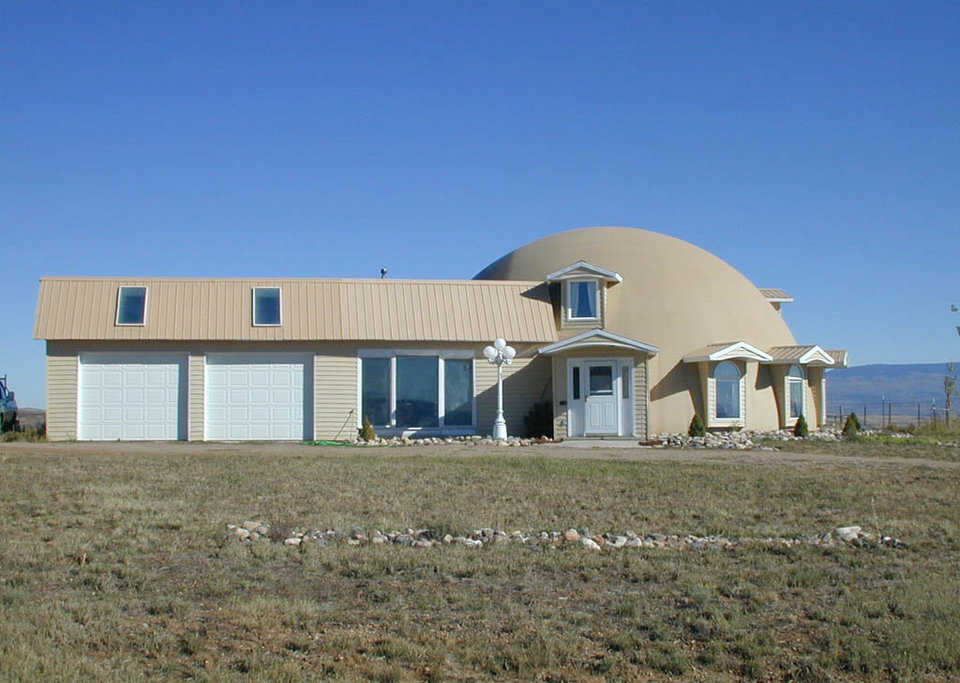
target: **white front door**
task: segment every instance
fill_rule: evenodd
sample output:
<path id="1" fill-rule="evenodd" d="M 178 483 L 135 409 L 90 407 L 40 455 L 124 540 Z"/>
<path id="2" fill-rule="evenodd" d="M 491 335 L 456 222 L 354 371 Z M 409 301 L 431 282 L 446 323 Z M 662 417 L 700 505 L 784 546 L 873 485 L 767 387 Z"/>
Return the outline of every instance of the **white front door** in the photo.
<path id="1" fill-rule="evenodd" d="M 585 412 L 584 429 L 586 435 L 593 435 L 618 434 L 618 427 L 619 407 L 617 387 L 618 381 L 616 364 L 608 362 L 592 362 L 585 365 L 585 393 L 584 408 Z"/>

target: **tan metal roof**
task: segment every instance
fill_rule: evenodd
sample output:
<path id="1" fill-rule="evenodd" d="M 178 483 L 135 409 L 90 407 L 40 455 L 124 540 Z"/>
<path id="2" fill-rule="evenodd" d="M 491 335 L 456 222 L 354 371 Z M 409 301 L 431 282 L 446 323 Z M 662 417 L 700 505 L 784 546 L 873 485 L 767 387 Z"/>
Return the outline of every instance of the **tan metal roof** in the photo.
<path id="1" fill-rule="evenodd" d="M 783 290 L 778 288 L 760 288 L 760 292 L 768 301 L 775 302 L 790 303 L 794 302 L 794 298 Z"/>
<path id="2" fill-rule="evenodd" d="M 270 279 L 46 278 L 41 279 L 34 336 L 43 340 L 176 340 L 277 341 L 340 340 L 369 341 L 490 341 L 499 336 L 514 342 L 556 342 L 556 324 L 546 284 L 540 282 L 456 280 Z M 144 326 L 116 326 L 117 291 L 120 286 L 144 286 L 148 287 L 146 319 Z M 252 287 L 281 287 L 282 327 L 256 327 L 252 325 Z"/>
<path id="3" fill-rule="evenodd" d="M 833 358 L 835 362 L 834 367 L 844 368 L 848 367 L 848 351 L 844 349 L 836 349 L 832 350 L 826 350 L 829 355 Z"/>
<path id="4" fill-rule="evenodd" d="M 791 346 L 778 346 L 767 349 L 768 354 L 777 362 L 798 361 L 805 353 L 814 348 L 814 345 L 793 345 Z"/>

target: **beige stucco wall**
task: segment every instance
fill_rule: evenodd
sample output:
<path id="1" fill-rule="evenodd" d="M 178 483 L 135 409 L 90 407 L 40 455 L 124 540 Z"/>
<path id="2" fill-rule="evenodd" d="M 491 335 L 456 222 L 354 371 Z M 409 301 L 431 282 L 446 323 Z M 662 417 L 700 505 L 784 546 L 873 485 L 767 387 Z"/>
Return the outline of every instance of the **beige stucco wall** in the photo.
<path id="1" fill-rule="evenodd" d="M 746 277 L 717 257 L 689 243 L 662 234 L 631 228 L 606 227 L 573 230 L 546 237 L 505 255 L 476 276 L 482 279 L 535 280 L 579 260 L 620 273 L 624 281 L 607 289 L 604 324 L 609 331 L 660 347 L 660 352 L 649 361 L 649 383 L 650 401 L 649 427 L 650 433 L 685 432 L 702 396 L 699 373 L 694 365 L 681 362 L 684 355 L 709 344 L 742 340 L 760 348 L 797 343 L 783 319 Z M 747 388 L 753 429 L 774 429 L 778 427 L 777 410 L 771 389 L 756 389 L 756 378 Z M 561 339 L 582 331 L 561 329 Z"/>

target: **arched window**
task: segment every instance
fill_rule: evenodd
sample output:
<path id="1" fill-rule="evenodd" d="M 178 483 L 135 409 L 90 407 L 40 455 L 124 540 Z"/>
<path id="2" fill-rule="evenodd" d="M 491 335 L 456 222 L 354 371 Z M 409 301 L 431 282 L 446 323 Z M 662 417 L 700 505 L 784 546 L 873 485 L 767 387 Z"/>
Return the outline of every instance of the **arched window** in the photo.
<path id="1" fill-rule="evenodd" d="M 741 419 L 741 402 L 740 398 L 741 386 L 741 373 L 735 362 L 725 361 L 718 364 L 714 371 L 714 375 L 716 386 L 716 419 Z"/>
<path id="2" fill-rule="evenodd" d="M 794 365 L 789 368 L 787 379 L 789 416 L 792 420 L 804 414 L 804 381 L 805 377 L 802 367 L 798 365 Z"/>

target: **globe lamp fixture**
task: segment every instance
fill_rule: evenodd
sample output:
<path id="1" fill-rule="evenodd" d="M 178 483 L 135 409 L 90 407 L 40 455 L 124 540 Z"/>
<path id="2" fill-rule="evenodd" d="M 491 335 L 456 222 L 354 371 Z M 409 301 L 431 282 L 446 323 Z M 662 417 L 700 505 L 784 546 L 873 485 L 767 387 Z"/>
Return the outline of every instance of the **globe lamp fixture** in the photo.
<path id="1" fill-rule="evenodd" d="M 493 436 L 494 440 L 505 440 L 507 436 L 507 430 L 502 408 L 502 392 L 503 364 L 510 365 L 516 354 L 515 348 L 508 346 L 504 338 L 497 338 L 491 346 L 486 346 L 483 350 L 483 355 L 492 364 L 497 366 L 498 370 L 497 395 L 497 415 L 494 423 Z"/>

